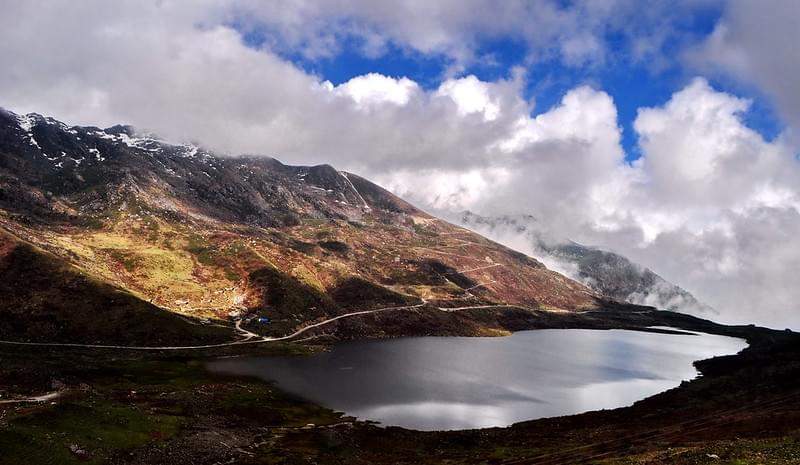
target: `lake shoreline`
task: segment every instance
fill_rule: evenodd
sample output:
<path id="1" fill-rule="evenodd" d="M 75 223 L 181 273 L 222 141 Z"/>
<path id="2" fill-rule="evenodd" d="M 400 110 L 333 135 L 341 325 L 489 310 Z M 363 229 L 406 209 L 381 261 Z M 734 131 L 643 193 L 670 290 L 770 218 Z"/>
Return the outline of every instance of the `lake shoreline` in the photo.
<path id="1" fill-rule="evenodd" d="M 221 355 L 308 354 L 323 351 L 326 345 L 273 344 L 239 350 L 220 349 L 201 352 L 145 354 L 121 351 L 112 353 L 78 349 L 56 350 L 0 347 L 0 388 L 21 396 L 50 391 L 53 379 L 64 383 L 66 392 L 55 404 L 5 406 L 2 413 L 7 426 L 0 430 L 0 445 L 7 451 L 5 463 L 47 463 L 35 459 L 41 453 L 69 455 L 70 440 L 111 464 L 180 463 L 210 464 L 232 460 L 245 464 L 270 463 L 368 464 L 375 463 L 474 463 L 491 458 L 496 463 L 575 463 L 598 455 L 610 459 L 645 461 L 641 463 L 711 463 L 705 454 L 755 463 L 755 457 L 776 457 L 772 463 L 800 454 L 800 335 L 751 326 L 726 326 L 689 316 L 656 311 L 638 315 L 607 309 L 603 315 L 549 315 L 539 326 L 593 329 L 638 329 L 655 324 L 744 338 L 750 345 L 739 354 L 699 361 L 694 364 L 703 376 L 624 408 L 522 422 L 508 427 L 446 432 L 422 432 L 358 422 L 292 396 L 254 378 L 210 375 L 202 364 Z M 135 423 L 121 423 L 129 436 L 131 429 L 143 428 L 142 438 L 117 444 L 108 437 L 101 443 L 87 443 L 74 431 L 92 431 L 101 438 L 120 426 L 101 421 L 108 414 L 136 418 Z M 511 320 L 515 327 L 531 326 L 531 320 Z M 64 437 L 41 434 L 56 428 Z M 84 412 L 76 424 L 72 412 Z M 20 442 L 20 432 L 25 431 L 27 440 Z"/>
<path id="2" fill-rule="evenodd" d="M 518 331 L 507 337 L 410 337 L 387 340 L 343 341 L 332 345 L 329 350 L 309 357 L 269 356 L 217 359 L 205 364 L 212 373 L 255 377 L 293 395 L 357 418 L 420 431 L 458 430 L 506 426 L 518 422 L 625 406 L 693 379 L 698 375 L 694 362 L 715 356 L 735 354 L 748 346 L 743 339 L 657 328 L 643 331 L 617 330 L 553 329 Z"/>

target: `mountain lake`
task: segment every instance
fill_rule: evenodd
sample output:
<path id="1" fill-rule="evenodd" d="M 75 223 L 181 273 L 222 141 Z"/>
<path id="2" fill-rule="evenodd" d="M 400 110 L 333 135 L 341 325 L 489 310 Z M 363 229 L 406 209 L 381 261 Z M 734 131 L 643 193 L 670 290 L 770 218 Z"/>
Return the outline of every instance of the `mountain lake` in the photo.
<path id="1" fill-rule="evenodd" d="M 720 355 L 735 354 L 747 346 L 745 340 L 706 334 L 670 334 L 623 330 L 548 329 L 517 332 L 507 337 L 416 337 L 382 340 L 349 341 L 335 344 L 329 351 L 307 357 L 274 356 L 218 359 L 207 365 L 215 373 L 252 376 L 274 383 L 283 390 L 359 419 L 375 421 L 383 425 L 422 430 L 452 430 L 504 426 L 526 420 L 628 406 L 636 401 L 677 386 L 684 380 L 690 380 L 699 375 L 692 362 Z"/>

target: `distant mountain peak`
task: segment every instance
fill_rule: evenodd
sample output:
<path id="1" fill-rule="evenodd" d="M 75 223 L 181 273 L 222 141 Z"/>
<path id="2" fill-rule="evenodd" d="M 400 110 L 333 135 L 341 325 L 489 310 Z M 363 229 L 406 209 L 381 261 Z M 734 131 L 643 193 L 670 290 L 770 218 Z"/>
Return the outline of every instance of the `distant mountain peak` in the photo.
<path id="1" fill-rule="evenodd" d="M 635 304 L 652 306 L 664 309 L 699 314 L 718 313 L 710 307 L 698 301 L 692 294 L 678 286 L 667 281 L 647 267 L 640 265 L 617 253 L 598 247 L 584 245 L 563 237 L 558 237 L 532 215 L 506 215 L 495 217 L 486 217 L 466 211 L 459 216 L 461 224 L 489 237 L 502 242 L 509 232 L 525 239 L 534 257 L 572 278 L 577 280 L 611 298 Z"/>

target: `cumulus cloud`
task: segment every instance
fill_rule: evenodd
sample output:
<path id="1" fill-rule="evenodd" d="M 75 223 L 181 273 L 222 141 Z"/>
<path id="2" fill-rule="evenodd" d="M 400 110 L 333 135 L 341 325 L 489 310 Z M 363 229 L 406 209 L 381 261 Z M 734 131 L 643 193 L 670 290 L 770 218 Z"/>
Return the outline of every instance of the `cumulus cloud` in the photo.
<path id="1" fill-rule="evenodd" d="M 800 15 L 800 3 L 793 0 L 775 0 L 767 3 L 738 0 L 729 4 L 724 16 L 704 43 L 689 53 L 690 60 L 712 71 L 716 69 L 742 82 L 754 84 L 767 93 L 793 128 L 796 138 L 800 129 L 800 89 L 798 89 L 796 76 L 800 75 L 800 55 L 797 51 L 797 45 L 800 41 L 800 30 L 797 26 L 797 19 Z"/>
<path id="2" fill-rule="evenodd" d="M 415 166 L 409 166 L 387 173 L 375 173 L 376 178 L 400 194 L 439 210 L 466 210 L 495 214 L 533 213 L 554 222 L 554 227 L 572 231 L 582 227 L 574 221 L 603 221 L 603 209 L 598 210 L 597 205 L 622 195 L 625 180 L 633 175 L 624 163 L 624 153 L 620 146 L 620 130 L 618 126 L 616 109 L 610 96 L 604 92 L 587 87 L 579 87 L 567 93 L 556 107 L 533 118 L 525 109 L 512 110 L 504 106 L 502 111 L 506 124 L 491 139 L 483 139 L 485 166 L 465 167 L 456 163 L 437 170 L 421 170 Z"/>
<path id="3" fill-rule="evenodd" d="M 702 78 L 689 83 L 662 106 L 641 110 L 634 124 L 643 157 L 633 164 L 626 163 L 614 99 L 600 89 L 582 85 L 567 92 L 556 106 L 533 117 L 533 103 L 523 97 L 526 75 L 518 68 L 508 78 L 489 82 L 470 76 L 450 76 L 430 91 L 408 78 L 368 73 L 336 86 L 280 57 L 286 47 L 316 56 L 334 55 L 343 35 L 358 35 L 372 54 L 394 41 L 422 53 L 443 53 L 469 61 L 478 34 L 502 36 L 501 29 L 517 23 L 537 53 L 551 53 L 576 62 L 606 60 L 603 30 L 626 30 L 623 11 L 638 9 L 637 2 L 575 2 L 567 9 L 546 1 L 537 5 L 534 26 L 520 24 L 531 18 L 530 3 L 503 2 L 492 10 L 494 22 L 480 17 L 488 4 L 396 2 L 402 15 L 380 3 L 343 1 L 315 3 L 193 2 L 191 9 L 181 2 L 47 2 L 15 2 L 4 6 L 0 24 L 0 59 L 6 68 L 0 75 L 0 104 L 18 112 L 39 111 L 75 123 L 109 125 L 126 122 L 177 139 L 195 140 L 225 152 L 273 155 L 289 163 L 330 163 L 368 176 L 426 208 L 442 211 L 472 210 L 485 215 L 532 213 L 561 236 L 613 249 L 645 265 L 720 310 L 722 319 L 796 325 L 800 289 L 790 275 L 800 264 L 800 168 L 788 136 L 768 142 L 741 122 L 749 101 L 715 90 Z M 242 36 L 257 26 L 278 32 L 258 48 Z M 598 21 L 602 24 L 577 26 L 572 21 Z M 643 43 L 641 49 L 660 49 Z"/>
<path id="4" fill-rule="evenodd" d="M 0 97 L 4 105 L 16 110 L 45 112 L 74 123 L 110 125 L 122 121 L 180 139 L 195 139 L 225 151 L 270 154 L 305 163 L 336 162 L 369 167 L 401 163 L 442 164 L 445 152 L 465 165 L 482 163 L 481 140 L 491 139 L 496 127 L 470 115 L 455 119 L 465 101 L 442 93 L 423 93 L 413 81 L 376 75 L 359 76 L 337 87 L 301 70 L 271 52 L 246 47 L 238 30 L 208 21 L 214 8 L 189 12 L 166 3 L 121 2 L 114 5 L 66 2 L 49 4 L 47 12 L 28 2 L 15 5 L 16 13 L 2 16 L 0 54 L 9 71 L 0 74 Z M 486 83 L 486 94 L 496 101 L 517 98 L 517 82 Z M 418 134 L 412 141 L 406 136 Z"/>
<path id="5" fill-rule="evenodd" d="M 545 231 L 554 236 L 605 247 L 646 265 L 720 311 L 722 320 L 740 322 L 757 321 L 773 325 L 797 325 L 800 286 L 795 285 L 791 270 L 798 269 L 800 252 L 800 166 L 792 146 L 783 136 L 770 142 L 745 125 L 742 119 L 751 102 L 713 89 L 706 80 L 697 78 L 673 95 L 663 106 L 641 109 L 634 123 L 643 157 L 632 164 L 627 164 L 621 151 L 614 104 L 605 93 L 584 87 L 574 89 L 563 98 L 560 105 L 535 118 L 519 119 L 495 145 L 494 160 L 502 160 L 503 171 L 426 172 L 421 182 L 410 173 L 384 175 L 385 182 L 395 190 L 434 208 L 452 211 L 467 209 L 486 215 L 533 213 Z M 522 251 L 532 251 L 521 238 L 506 234 L 495 238 Z"/>
<path id="6" fill-rule="evenodd" d="M 328 90 L 334 91 L 338 94 L 346 96 L 353 100 L 356 104 L 365 107 L 372 105 L 378 105 L 389 102 L 398 105 L 406 105 L 414 93 L 418 93 L 420 89 L 417 83 L 407 78 L 395 79 L 375 73 L 358 76 L 339 86 L 334 87 L 330 82 L 323 83 Z"/>
<path id="7" fill-rule="evenodd" d="M 800 218 L 800 164 L 794 154 L 794 147 L 783 138 L 770 142 L 743 124 L 742 115 L 750 102 L 711 88 L 705 80 L 697 79 L 674 95 L 663 107 L 641 109 L 634 125 L 639 135 L 643 157 L 629 169 L 634 173 L 625 196 L 618 198 L 605 221 L 614 226 L 604 228 L 595 226 L 582 231 L 586 240 L 607 244 L 634 259 L 652 266 L 668 279 L 685 287 L 722 312 L 723 317 L 742 322 L 754 318 L 774 324 L 797 324 L 799 287 L 789 283 L 791 270 L 797 269 L 800 240 L 796 223 Z"/>

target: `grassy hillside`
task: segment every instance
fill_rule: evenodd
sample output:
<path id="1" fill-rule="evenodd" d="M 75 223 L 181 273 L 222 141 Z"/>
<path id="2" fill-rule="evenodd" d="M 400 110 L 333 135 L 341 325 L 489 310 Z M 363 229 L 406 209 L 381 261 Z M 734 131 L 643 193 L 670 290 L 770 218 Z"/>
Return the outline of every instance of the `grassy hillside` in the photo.
<path id="1" fill-rule="evenodd" d="M 232 340 L 232 333 L 221 328 L 190 324 L 187 320 L 153 305 L 124 290 L 90 276 L 60 259 L 33 246 L 19 242 L 7 234 L 0 234 L 0 293 L 3 297 L 0 301 L 0 338 L 7 340 L 26 341 L 93 343 L 124 345 L 146 345 L 187 344 Z"/>
<path id="2" fill-rule="evenodd" d="M 473 233 L 430 216 L 364 178 L 324 165 L 310 167 L 288 166 L 267 157 L 223 157 L 194 146 L 170 144 L 148 136 L 139 136 L 130 128 L 70 127 L 51 119 L 32 116 L 21 126 L 17 115 L 0 110 L 0 226 L 29 247 L 5 251 L 0 277 L 7 282 L 2 290 L 8 316 L 4 330 L 24 338 L 89 340 L 125 336 L 132 340 L 144 340 L 151 327 L 164 327 L 159 340 L 186 340 L 180 328 L 163 319 L 166 311 L 227 326 L 240 319 L 252 331 L 278 336 L 343 313 L 430 301 L 427 311 L 474 306 L 516 306 L 533 311 L 581 311 L 597 307 L 597 295 L 589 289 L 545 268 L 542 264 Z M 437 315 L 415 324 L 414 333 L 436 332 L 448 315 Z M 482 322 L 463 323 L 463 334 L 474 334 Z M 270 324 L 252 325 L 254 318 L 269 318 Z M 151 323 L 136 322 L 132 315 L 146 319 L 154 315 Z M 372 327 L 363 334 L 381 334 L 382 328 Z M 347 325 L 331 325 L 331 332 L 341 331 Z M 33 275 L 38 269 L 47 270 L 39 279 Z M 17 285 L 30 279 L 28 289 Z M 106 297 L 116 292 L 127 297 Z"/>

